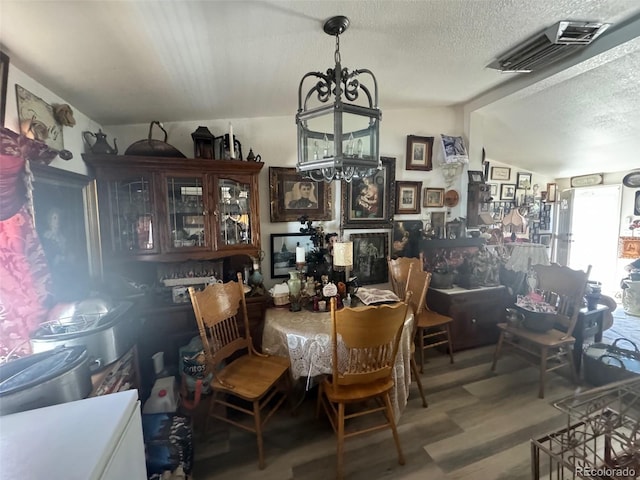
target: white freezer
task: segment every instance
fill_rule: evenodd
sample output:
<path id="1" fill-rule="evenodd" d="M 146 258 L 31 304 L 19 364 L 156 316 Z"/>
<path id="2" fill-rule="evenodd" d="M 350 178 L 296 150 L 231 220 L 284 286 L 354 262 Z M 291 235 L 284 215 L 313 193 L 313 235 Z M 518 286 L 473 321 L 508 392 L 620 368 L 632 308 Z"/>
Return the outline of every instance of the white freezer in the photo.
<path id="1" fill-rule="evenodd" d="M 145 451 L 137 389 L 121 392 L 8 415 L 0 417 L 0 480 L 29 480 L 54 479 L 77 480 L 146 480 Z"/>

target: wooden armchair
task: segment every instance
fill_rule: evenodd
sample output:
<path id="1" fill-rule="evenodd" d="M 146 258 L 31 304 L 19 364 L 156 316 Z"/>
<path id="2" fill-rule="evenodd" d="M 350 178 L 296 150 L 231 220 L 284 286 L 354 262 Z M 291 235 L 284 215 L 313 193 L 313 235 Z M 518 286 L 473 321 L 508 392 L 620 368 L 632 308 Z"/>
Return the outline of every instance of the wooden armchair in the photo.
<path id="1" fill-rule="evenodd" d="M 562 329 L 554 328 L 544 333 L 540 333 L 529 330 L 521 326 L 504 323 L 499 323 L 498 327 L 501 331 L 494 355 L 493 363 L 491 369 L 494 371 L 504 345 L 510 346 L 527 359 L 538 364 L 540 369 L 539 384 L 539 398 L 544 398 L 545 377 L 546 373 L 569 365 L 574 382 L 578 380 L 573 359 L 572 349 L 575 339 L 572 335 L 582 303 L 591 267 L 587 268 L 586 272 L 575 270 L 556 264 L 550 265 L 536 265 L 532 267 L 537 279 L 536 290 L 542 293 L 544 300 L 557 308 L 557 317 L 556 326 Z"/>
<path id="2" fill-rule="evenodd" d="M 203 291 L 197 291 L 192 287 L 188 288 L 203 345 L 208 371 L 213 373 L 211 384 L 213 394 L 205 426 L 206 433 L 210 418 L 215 418 L 256 434 L 258 445 L 259 469 L 265 468 L 262 432 L 264 425 L 271 417 L 284 401 L 290 387 L 289 378 L 289 358 L 264 355 L 256 351 L 251 340 L 241 274 L 238 274 L 238 282 L 208 285 Z M 233 409 L 253 417 L 253 426 L 222 415 L 218 412 L 217 405 Z M 228 396 L 236 397 L 252 406 L 247 407 L 227 401 Z M 242 335 L 238 324 L 238 316 L 244 317 L 244 331 Z M 262 411 L 267 410 L 266 416 Z"/>
<path id="3" fill-rule="evenodd" d="M 387 428 L 391 428 L 397 451 L 399 464 L 403 465 L 405 461 L 400 444 L 389 394 L 394 385 L 393 374 L 395 359 L 397 353 L 409 304 L 402 302 L 392 305 L 347 308 L 337 311 L 335 299 L 331 300 L 333 367 L 333 372 L 330 379 L 326 379 L 319 385 L 317 414 L 323 407 L 337 436 L 337 478 L 343 478 L 343 462 L 344 440 L 357 435 Z M 345 432 L 345 421 L 381 411 L 386 418 L 386 422 L 349 432 Z M 355 411 L 346 413 L 346 404 L 352 405 Z M 377 400 L 370 406 L 367 401 Z"/>

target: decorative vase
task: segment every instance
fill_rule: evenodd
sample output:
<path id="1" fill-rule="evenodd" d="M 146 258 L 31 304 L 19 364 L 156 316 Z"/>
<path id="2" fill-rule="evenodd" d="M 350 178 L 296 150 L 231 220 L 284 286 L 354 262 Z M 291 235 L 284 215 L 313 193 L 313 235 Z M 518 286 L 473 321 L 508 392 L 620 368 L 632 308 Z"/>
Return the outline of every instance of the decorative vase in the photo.
<path id="1" fill-rule="evenodd" d="M 300 275 L 298 271 L 289 271 L 290 278 L 287 282 L 289 289 L 289 293 L 291 308 L 290 306 L 291 311 L 300 311 L 301 283 Z"/>
<path id="2" fill-rule="evenodd" d="M 249 278 L 249 285 L 256 287 L 262 285 L 263 281 L 263 277 L 260 271 L 260 264 L 254 262 L 253 265 L 253 271 Z"/>

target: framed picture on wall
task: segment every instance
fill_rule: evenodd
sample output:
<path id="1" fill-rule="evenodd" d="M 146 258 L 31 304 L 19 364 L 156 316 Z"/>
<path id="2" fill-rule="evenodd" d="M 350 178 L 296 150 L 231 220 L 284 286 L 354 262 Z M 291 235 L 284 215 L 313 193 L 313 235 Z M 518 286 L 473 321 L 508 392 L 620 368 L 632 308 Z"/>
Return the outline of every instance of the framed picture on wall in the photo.
<path id="1" fill-rule="evenodd" d="M 40 238 L 51 275 L 54 297 L 57 302 L 66 302 L 82 300 L 88 297 L 91 273 L 89 256 L 94 247 L 88 248 L 88 230 L 85 221 L 87 205 L 84 189 L 90 180 L 86 176 L 56 168 L 32 163 L 31 168 L 34 176 L 33 185 L 33 203 L 36 229 Z"/>
<path id="2" fill-rule="evenodd" d="M 557 193 L 557 184 L 555 183 L 547 183 L 547 191 L 546 202 L 554 202 L 556 201 Z"/>
<path id="3" fill-rule="evenodd" d="M 435 208 L 444 206 L 444 196 L 445 188 L 430 188 L 428 187 L 424 189 L 423 198 L 423 207 L 431 207 Z"/>
<path id="4" fill-rule="evenodd" d="M 412 135 L 408 135 L 407 138 L 406 161 L 406 170 L 419 170 L 428 171 L 432 170 L 432 154 L 434 137 L 425 137 Z"/>
<path id="5" fill-rule="evenodd" d="M 343 218 L 343 227 L 348 228 L 391 228 L 395 195 L 395 158 L 381 157 L 382 168 L 369 177 L 354 179 L 349 183 L 342 181 L 342 190 L 341 207 Z"/>
<path id="6" fill-rule="evenodd" d="M 533 174 L 529 173 L 518 172 L 517 175 L 517 189 L 526 189 L 524 190 L 531 188 L 532 184 L 532 175 Z"/>
<path id="7" fill-rule="evenodd" d="M 6 100 L 8 83 L 9 57 L 4 53 L 0 51 L 0 126 L 4 126 L 4 122 L 6 109 Z"/>
<path id="8" fill-rule="evenodd" d="M 395 214 L 414 214 L 419 213 L 420 209 L 421 196 L 422 182 L 404 181 L 396 181 L 396 195 Z"/>
<path id="9" fill-rule="evenodd" d="M 16 84 L 16 95 L 20 125 L 20 133 L 31 138 L 44 142 L 53 149 L 58 150 L 64 149 L 63 135 L 63 131 L 62 127 L 55 118 L 52 106 L 43 100 L 19 85 Z"/>
<path id="10" fill-rule="evenodd" d="M 510 171 L 511 169 L 507 167 L 491 167 L 491 180 L 503 180 L 507 181 L 510 180 Z"/>
<path id="11" fill-rule="evenodd" d="M 313 221 L 324 221 L 332 219 L 332 207 L 331 184 L 323 181 L 318 182 L 305 178 L 297 172 L 295 168 L 269 167 L 270 189 L 270 216 L 271 222 L 286 222 L 297 221 L 302 215 Z"/>
<path id="12" fill-rule="evenodd" d="M 304 246 L 308 253 L 313 247 L 313 242 L 310 235 L 301 233 L 283 233 L 279 234 L 271 234 L 271 278 L 289 278 L 289 272 L 296 269 L 296 246 Z"/>
<path id="13" fill-rule="evenodd" d="M 361 234 L 351 234 L 350 239 L 353 243 L 353 264 L 352 275 L 357 277 L 359 284 L 363 285 L 385 283 L 388 281 L 388 274 L 387 257 L 389 254 L 389 233 L 363 233 Z"/>
<path id="14" fill-rule="evenodd" d="M 513 201 L 515 198 L 516 185 L 514 184 L 501 184 L 500 189 L 500 199 L 503 200 L 509 200 Z"/>

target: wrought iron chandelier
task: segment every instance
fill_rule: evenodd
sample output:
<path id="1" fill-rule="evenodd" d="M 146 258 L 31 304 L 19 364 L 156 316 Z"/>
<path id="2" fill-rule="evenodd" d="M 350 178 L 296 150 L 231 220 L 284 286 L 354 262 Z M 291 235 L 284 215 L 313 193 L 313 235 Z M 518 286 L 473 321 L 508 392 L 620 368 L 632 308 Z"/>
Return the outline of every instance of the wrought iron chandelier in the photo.
<path id="1" fill-rule="evenodd" d="M 350 22 L 346 16 L 335 16 L 326 21 L 324 25 L 324 32 L 336 37 L 335 67 L 327 69 L 326 73 L 316 72 L 306 73 L 300 81 L 298 93 L 298 109 L 296 117 L 298 146 L 298 161 L 296 167 L 298 172 L 315 181 L 351 180 L 372 175 L 376 170 L 381 169 L 379 155 L 379 124 L 381 120 L 381 112 L 378 108 L 378 95 L 377 82 L 373 73 L 367 69 L 359 69 L 351 72 L 341 66 L 340 48 L 340 34 L 346 31 Z M 357 79 L 360 74 L 368 75 L 372 84 L 372 90 Z M 302 88 L 307 79 L 314 84 L 306 91 Z"/>

